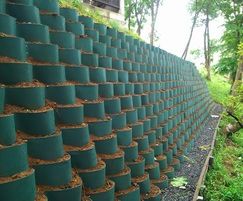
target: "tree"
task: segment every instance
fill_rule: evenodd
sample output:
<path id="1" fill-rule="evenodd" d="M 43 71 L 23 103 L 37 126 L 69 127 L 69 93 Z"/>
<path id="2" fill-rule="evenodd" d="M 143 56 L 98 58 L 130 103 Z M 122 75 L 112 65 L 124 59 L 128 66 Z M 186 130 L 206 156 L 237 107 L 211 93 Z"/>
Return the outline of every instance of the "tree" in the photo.
<path id="1" fill-rule="evenodd" d="M 163 0 L 152 0 L 152 1 L 150 0 L 149 4 L 150 8 L 151 18 L 151 27 L 150 40 L 150 44 L 153 45 L 154 45 L 155 35 L 155 29 L 158 13 L 158 11 L 161 4 L 162 6 Z"/>
<path id="2" fill-rule="evenodd" d="M 243 19 L 242 10 L 243 4 L 242 0 L 214 0 L 219 8 L 220 14 L 224 17 L 225 21 L 225 31 L 221 40 L 222 44 L 220 50 L 221 48 L 220 54 L 221 54 L 219 62 L 216 67 L 216 70 L 220 73 L 225 74 L 229 74 L 232 82 L 231 92 L 233 92 L 240 76 L 242 76 L 242 65 L 241 63 L 242 57 L 238 48 L 243 41 L 242 37 L 243 33 L 243 29 L 242 25 L 243 23 Z"/>
<path id="3" fill-rule="evenodd" d="M 141 35 L 141 31 L 143 27 L 147 20 L 147 16 L 149 13 L 149 0 L 125 0 L 125 18 L 128 22 L 128 26 L 130 30 L 132 27 L 136 28 L 136 31 L 138 35 Z"/>

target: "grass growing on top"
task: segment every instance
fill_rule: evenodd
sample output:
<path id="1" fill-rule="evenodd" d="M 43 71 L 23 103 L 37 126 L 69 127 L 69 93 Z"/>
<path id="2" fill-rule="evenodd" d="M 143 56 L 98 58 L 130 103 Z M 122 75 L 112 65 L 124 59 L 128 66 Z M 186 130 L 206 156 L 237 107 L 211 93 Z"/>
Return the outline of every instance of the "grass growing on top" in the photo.
<path id="1" fill-rule="evenodd" d="M 204 194 L 205 200 L 220 201 L 243 201 L 243 131 L 242 129 L 235 133 L 230 136 L 225 135 L 225 127 L 230 123 L 235 123 L 235 120 L 230 117 L 225 113 L 224 113 L 221 121 L 219 127 L 216 140 L 216 145 L 213 154 L 214 158 L 215 158 L 213 166 L 209 171 L 206 177 L 205 183 L 206 187 Z M 243 108 L 242 96 L 234 98 L 229 95 L 230 85 L 227 81 L 227 79 L 217 74 L 212 74 L 212 82 L 207 81 L 208 87 L 214 101 L 223 105 L 226 107 L 230 107 L 234 106 L 234 110 L 238 117 L 242 117 L 243 113 L 242 106 Z"/>

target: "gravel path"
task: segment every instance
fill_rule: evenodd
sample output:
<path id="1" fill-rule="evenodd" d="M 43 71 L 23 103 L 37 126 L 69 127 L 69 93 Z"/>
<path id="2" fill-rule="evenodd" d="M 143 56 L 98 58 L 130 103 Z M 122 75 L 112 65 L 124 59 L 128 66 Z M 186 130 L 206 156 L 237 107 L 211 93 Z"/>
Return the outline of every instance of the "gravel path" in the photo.
<path id="1" fill-rule="evenodd" d="M 188 181 L 188 183 L 185 187 L 185 189 L 181 189 L 177 187 L 173 187 L 171 184 L 162 194 L 162 201 L 192 201 L 193 197 L 200 174 L 208 154 L 213 138 L 214 133 L 219 119 L 219 117 L 213 117 L 211 116 L 208 122 L 205 126 L 203 131 L 197 140 L 195 144 L 195 146 L 191 151 L 186 157 L 184 162 L 181 167 L 181 170 L 176 172 L 176 177 L 186 177 Z M 217 105 L 214 110 L 210 113 L 213 115 L 217 115 L 219 116 L 222 110 L 221 106 Z"/>

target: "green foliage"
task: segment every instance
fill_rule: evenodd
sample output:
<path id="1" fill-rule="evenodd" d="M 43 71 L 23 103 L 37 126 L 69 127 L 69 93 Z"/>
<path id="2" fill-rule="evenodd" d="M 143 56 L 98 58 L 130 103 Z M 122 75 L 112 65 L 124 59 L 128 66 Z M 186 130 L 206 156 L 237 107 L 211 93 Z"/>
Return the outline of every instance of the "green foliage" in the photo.
<path id="1" fill-rule="evenodd" d="M 137 34 L 132 31 L 127 29 L 126 27 L 121 25 L 121 24 L 114 20 L 110 20 L 102 16 L 97 10 L 93 9 L 90 8 L 79 2 L 81 1 L 77 0 L 59 0 L 59 3 L 61 7 L 68 8 L 73 8 L 77 10 L 79 14 L 93 18 L 94 21 L 98 23 L 104 24 L 109 27 L 118 29 L 118 30 L 134 37 L 134 38 L 141 39 Z"/>
<path id="2" fill-rule="evenodd" d="M 172 182 L 171 180 L 171 185 L 175 187 L 183 187 L 187 185 L 188 181 L 186 177 L 175 177 L 177 178 L 173 178 Z"/>
<path id="3" fill-rule="evenodd" d="M 243 156 L 243 131 L 242 129 L 235 133 L 229 138 L 224 134 L 225 128 L 230 122 L 232 124 L 236 122 L 232 117 L 228 116 L 226 112 L 224 112 L 219 127 L 216 140 L 216 145 L 213 153 L 215 160 L 212 169 L 210 169 L 207 175 L 205 184 L 206 188 L 204 194 L 206 200 L 229 201 L 242 201 L 243 199 Z M 243 87 L 238 88 L 238 92 L 235 97 L 229 96 L 230 84 L 228 83 L 226 78 L 221 76 L 217 74 L 212 74 L 212 82 L 207 82 L 209 90 L 212 95 L 214 100 L 219 103 L 223 104 L 227 109 L 231 109 L 234 114 L 242 121 L 243 113 Z"/>

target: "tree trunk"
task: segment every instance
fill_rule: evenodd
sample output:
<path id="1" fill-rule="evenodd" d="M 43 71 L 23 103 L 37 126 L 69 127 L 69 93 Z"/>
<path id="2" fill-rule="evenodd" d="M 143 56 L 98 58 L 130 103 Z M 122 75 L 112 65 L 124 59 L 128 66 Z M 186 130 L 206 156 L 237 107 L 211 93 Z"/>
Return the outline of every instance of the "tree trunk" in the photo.
<path id="1" fill-rule="evenodd" d="M 211 58 L 210 43 L 209 25 L 209 3 L 207 6 L 207 11 L 205 23 L 204 41 L 204 49 L 205 63 L 205 67 L 207 71 L 206 79 L 210 81 L 211 81 L 211 65 L 210 67 L 211 62 Z"/>
<path id="2" fill-rule="evenodd" d="M 157 19 L 159 7 L 161 2 L 161 0 L 157 0 L 154 2 L 153 0 L 151 3 L 151 27 L 150 40 L 150 44 L 153 45 L 154 45 L 155 33 L 155 27 Z"/>
<path id="3" fill-rule="evenodd" d="M 235 79 L 233 84 L 231 90 L 232 95 L 236 95 L 237 91 L 237 87 L 241 84 L 242 84 L 243 68 L 243 56 L 241 56 L 240 59 L 238 67 L 236 73 Z"/>

